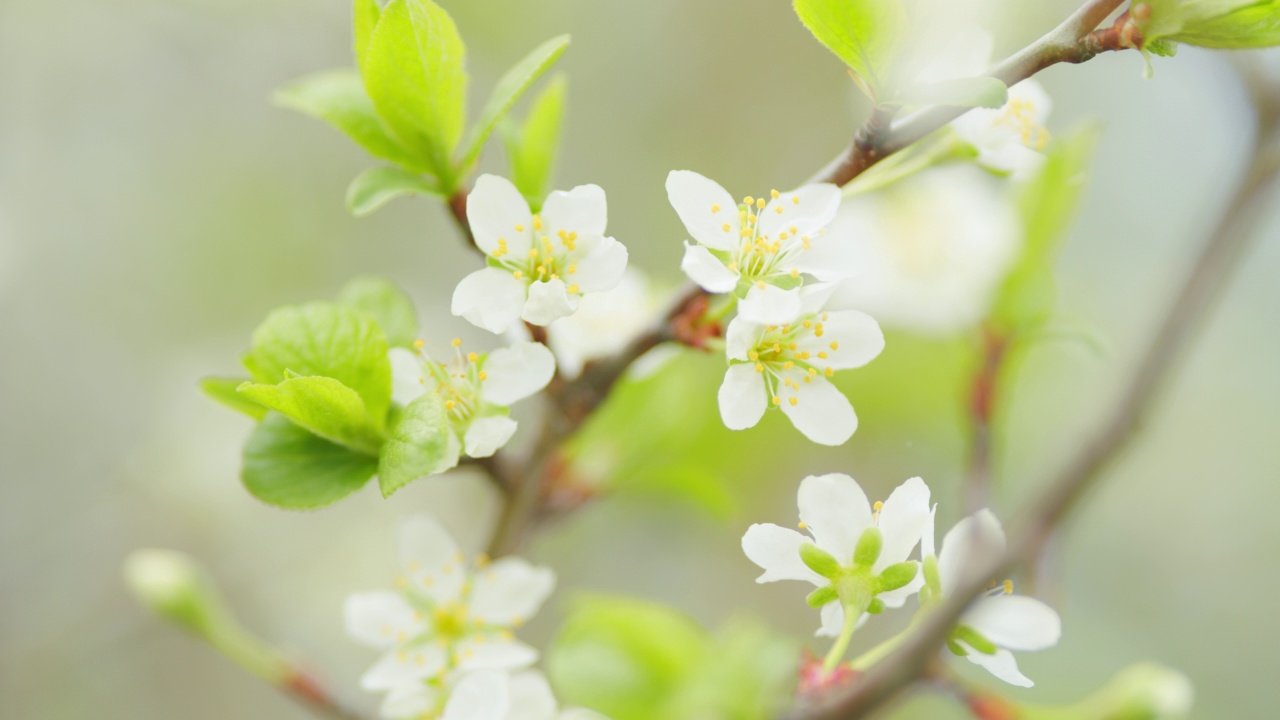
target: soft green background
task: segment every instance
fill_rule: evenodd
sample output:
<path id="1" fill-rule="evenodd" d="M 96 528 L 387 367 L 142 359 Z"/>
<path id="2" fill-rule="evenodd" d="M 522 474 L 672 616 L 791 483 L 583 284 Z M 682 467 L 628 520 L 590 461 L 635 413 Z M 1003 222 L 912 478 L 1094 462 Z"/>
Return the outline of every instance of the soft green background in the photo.
<path id="1" fill-rule="evenodd" d="M 373 487 L 323 512 L 287 513 L 258 504 L 238 484 L 238 449 L 249 423 L 199 396 L 194 382 L 203 374 L 232 371 L 257 321 L 274 305 L 331 295 L 357 271 L 389 274 L 412 291 L 433 343 L 461 334 L 476 346 L 493 341 L 448 314 L 445 304 L 456 279 L 477 265 L 436 203 L 401 200 L 368 220 L 353 220 L 341 207 L 346 182 L 370 162 L 332 129 L 268 105 L 272 88 L 306 72 L 349 63 L 348 6 L 344 0 L 64 0 L 52 3 L 2 1 L 0 24 L 0 708 L 14 718 L 302 718 L 302 710 L 135 607 L 117 577 L 120 558 L 137 546 L 169 546 L 192 552 L 211 564 L 249 623 L 305 661 L 345 698 L 372 708 L 354 680 L 373 655 L 342 637 L 339 608 L 347 592 L 384 586 L 392 573 L 391 526 L 398 517 L 432 507 L 473 543 L 486 533 L 484 483 L 454 476 L 422 482 L 384 502 Z M 1186 670 L 1199 689 L 1198 718 L 1270 718 L 1279 699 L 1273 672 L 1280 631 L 1273 612 L 1280 492 L 1280 358 L 1277 217 L 1273 217 L 1148 427 L 1053 550 L 1042 591 L 1065 616 L 1061 646 L 1021 661 L 1040 686 L 1017 697 L 1046 702 L 1073 699 L 1133 660 L 1155 659 Z M 800 181 L 845 143 L 862 111 L 841 66 L 807 36 L 782 0 L 457 0 L 447 3 L 470 46 L 474 108 L 500 72 L 543 39 L 569 31 L 570 109 L 559 186 L 595 181 L 609 191 L 612 233 L 630 246 L 633 261 L 664 282 L 676 282 L 682 232 L 661 187 L 668 169 L 686 167 L 717 177 L 739 195 Z M 1032 356 L 1010 411 L 998 506 L 1005 514 L 1059 466 L 1114 398 L 1119 381 L 1231 188 L 1249 129 L 1240 90 L 1222 57 L 1186 49 L 1144 82 L 1136 53 L 1044 73 L 1057 105 L 1051 127 L 1060 132 L 1089 117 L 1106 124 L 1093 183 L 1061 258 L 1063 307 L 1104 338 L 1102 355 L 1072 344 L 1047 346 Z M 946 345 L 894 336 L 884 356 L 849 384 L 863 427 L 847 447 L 821 453 L 776 419 L 746 434 L 711 431 L 692 448 L 734 488 L 738 508 L 726 522 L 663 496 L 634 494 L 599 504 L 542 535 L 528 554 L 558 569 L 562 588 L 526 635 L 545 643 L 575 589 L 628 592 L 676 604 L 712 626 L 744 608 L 803 640 L 817 624 L 796 586 L 757 587 L 736 543 L 749 521 L 793 522 L 795 485 L 806 473 L 844 470 L 880 495 L 913 473 L 930 481 L 950 523 L 959 503 L 961 362 Z M 1013 48 L 1051 26 L 1072 2 L 1018 3 L 1000 44 Z M 668 400 L 667 416 L 712 412 L 717 362 L 689 359 L 695 382 Z M 893 717 L 960 717 L 955 704 L 934 699 L 900 708 Z"/>

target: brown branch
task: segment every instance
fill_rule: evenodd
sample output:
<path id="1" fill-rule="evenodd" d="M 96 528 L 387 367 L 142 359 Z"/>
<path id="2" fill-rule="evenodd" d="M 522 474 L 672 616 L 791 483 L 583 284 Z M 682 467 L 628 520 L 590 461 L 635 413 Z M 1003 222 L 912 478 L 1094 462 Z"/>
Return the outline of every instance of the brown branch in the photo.
<path id="1" fill-rule="evenodd" d="M 1193 336 L 1247 248 L 1251 235 L 1246 231 L 1275 184 L 1273 179 L 1280 166 L 1275 148 L 1277 116 L 1259 108 L 1259 131 L 1250 166 L 1241 184 L 1202 251 L 1133 374 L 1127 390 L 1111 416 L 1027 512 L 1003 555 L 986 559 L 974 566 L 972 576 L 938 608 L 927 615 L 903 644 L 843 692 L 830 696 L 823 703 L 794 710 L 788 720 L 851 720 L 862 717 L 922 677 L 925 670 L 969 605 L 995 580 L 1036 559 L 1054 529 L 1096 483 L 1113 460 L 1137 434 L 1159 393 L 1188 347 Z"/>
<path id="2" fill-rule="evenodd" d="M 366 720 L 365 716 L 342 705 L 334 698 L 317 682 L 310 676 L 291 668 L 290 673 L 279 687 L 280 690 L 318 716 L 332 720 Z"/>
<path id="3" fill-rule="evenodd" d="M 971 428 L 969 468 L 966 484 L 966 509 L 971 513 L 988 505 L 992 481 L 991 457 L 992 451 L 992 421 L 999 379 L 1009 347 L 1009 337 L 991 327 L 984 327 L 981 338 L 982 348 L 981 363 L 973 379 L 970 398 L 969 413 Z"/>

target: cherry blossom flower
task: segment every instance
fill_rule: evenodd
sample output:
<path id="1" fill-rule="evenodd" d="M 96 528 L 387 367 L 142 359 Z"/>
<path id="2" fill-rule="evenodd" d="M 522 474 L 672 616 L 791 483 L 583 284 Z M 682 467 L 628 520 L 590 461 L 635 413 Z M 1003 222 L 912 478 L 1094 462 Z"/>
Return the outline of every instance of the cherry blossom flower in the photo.
<path id="1" fill-rule="evenodd" d="M 999 172 L 1011 174 L 1015 179 L 1025 179 L 1044 163 L 1043 151 L 1050 137 L 1045 124 L 1052 109 L 1051 97 L 1035 79 L 1028 79 L 1009 87 L 1007 103 L 999 109 L 978 108 L 971 110 L 953 122 L 952 127 L 960 137 L 973 145 L 978 150 L 978 162 L 988 168 Z"/>
<path id="2" fill-rule="evenodd" d="M 808 581 L 819 588 L 809 595 L 809 604 L 821 608 L 821 626 L 817 635 L 837 637 L 845 625 L 845 605 L 858 612 L 857 623 L 865 620 L 863 613 L 878 613 L 885 608 L 898 608 L 924 584 L 916 562 L 908 559 L 931 520 L 929 487 L 919 477 L 909 479 L 891 493 L 886 501 L 871 504 L 857 482 L 847 475 L 835 473 L 804 478 L 798 492 L 800 528 L 808 531 L 810 536 L 772 524 L 753 524 L 743 536 L 741 545 L 748 558 L 765 571 L 756 580 L 760 583 L 788 580 Z"/>
<path id="3" fill-rule="evenodd" d="M 864 312 L 829 305 L 837 286 L 830 284 L 814 284 L 799 290 L 800 312 L 791 322 L 777 325 L 756 323 L 739 314 L 729 325 L 726 334 L 726 352 L 730 364 L 718 393 L 720 413 L 727 428 L 738 430 L 755 426 L 770 406 L 780 409 L 803 434 L 816 443 L 838 446 L 848 440 L 857 427 L 857 417 L 848 399 L 828 380 L 838 370 L 860 367 L 875 358 L 884 347 L 884 338 L 876 321 Z"/>
<path id="4" fill-rule="evenodd" d="M 1020 672 L 1012 651 L 1036 651 L 1055 646 L 1062 634 L 1059 615 L 1045 603 L 1030 597 L 1014 595 L 1012 582 L 1007 580 L 978 599 L 964 615 L 947 642 L 951 651 L 986 669 L 999 679 L 1016 686 L 1031 687 L 1035 684 Z M 970 558 L 1004 553 L 1005 537 L 998 519 L 988 510 L 984 509 L 956 524 L 944 537 L 941 551 L 934 560 L 934 531 L 932 518 L 927 522 L 921 544 L 928 590 L 922 590 L 922 600 L 933 602 L 953 591 L 964 580 Z"/>
<path id="5" fill-rule="evenodd" d="M 946 335 L 971 328 L 987 316 L 993 296 L 1015 256 L 1020 240 L 1020 226 L 1011 201 L 996 179 L 972 166 L 956 164 L 925 171 L 873 194 L 847 198 L 829 229 L 829 236 L 846 244 L 858 274 L 842 285 L 841 301 L 874 316 L 881 324 L 927 334 Z"/>
<path id="6" fill-rule="evenodd" d="M 467 217 L 478 248 L 488 256 L 488 266 L 469 275 L 458 284 L 452 299 L 452 313 L 494 333 L 503 333 L 518 320 L 544 326 L 575 313 L 584 295 L 611 289 L 620 281 L 629 257 L 625 246 L 605 234 L 607 215 L 605 192 L 595 184 L 551 193 L 539 214 L 533 213 L 525 199 L 509 180 L 493 175 L 480 175 L 467 200 Z"/>
<path id="7" fill-rule="evenodd" d="M 739 205 L 721 185 L 692 171 L 679 170 L 670 172 L 666 185 L 669 200 L 696 244 L 687 243 L 681 267 L 692 281 L 711 293 L 736 293 L 742 298 L 738 310 L 745 319 L 763 324 L 780 324 L 792 321 L 802 311 L 799 289 L 806 274 L 823 281 L 836 280 L 846 275 L 843 263 L 831 262 L 830 255 L 840 252 L 823 233 L 838 209 L 841 191 L 832 184 L 807 185 L 785 193 L 771 190 L 770 199 L 746 197 Z"/>
<path id="8" fill-rule="evenodd" d="M 443 720 L 608 720 L 599 714 L 581 707 L 561 710 L 544 676 L 539 671 L 527 670 L 513 674 L 495 670 L 479 670 L 462 676 L 449 688 L 443 690 L 420 684 L 406 687 L 395 692 L 397 702 L 389 709 L 393 714 L 385 714 L 388 709 L 384 706 L 384 716 L 398 720 L 402 718 L 439 718 Z M 447 694 L 447 699 L 438 715 L 433 712 Z"/>
<path id="9" fill-rule="evenodd" d="M 510 556 L 490 563 L 482 555 L 469 563 L 450 535 L 433 518 L 422 516 L 407 519 L 399 528 L 399 551 L 402 574 L 397 578 L 396 590 L 361 593 L 348 597 L 344 609 L 347 634 L 359 643 L 384 651 L 384 655 L 359 680 L 367 691 L 390 691 L 383 708 L 387 717 L 413 716 L 404 709 L 442 701 L 452 673 L 463 673 L 481 669 L 514 670 L 530 666 L 538 657 L 535 649 L 514 639 L 511 631 L 536 613 L 555 585 L 553 571 Z"/>
<path id="10" fill-rule="evenodd" d="M 448 363 L 436 363 L 423 352 L 421 341 L 415 343 L 416 351 L 399 348 L 389 350 L 392 369 L 393 399 L 405 406 L 426 392 L 435 391 L 442 396 L 451 423 L 465 453 L 472 458 L 490 457 L 511 438 L 518 426 L 507 414 L 508 406 L 537 392 L 549 383 L 555 373 L 555 359 L 544 345 L 531 342 L 519 343 L 482 355 L 473 352 L 462 354 L 460 340 L 453 340 L 454 356 Z"/>

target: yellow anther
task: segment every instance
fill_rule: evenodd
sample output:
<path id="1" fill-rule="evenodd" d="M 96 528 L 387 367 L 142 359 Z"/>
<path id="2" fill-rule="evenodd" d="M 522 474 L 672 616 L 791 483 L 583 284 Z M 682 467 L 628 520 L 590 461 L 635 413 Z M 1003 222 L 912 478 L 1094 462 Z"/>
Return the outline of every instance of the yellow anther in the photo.
<path id="1" fill-rule="evenodd" d="M 754 367 L 756 372 L 763 373 L 766 367 L 761 363 L 757 362 Z"/>
<path id="2" fill-rule="evenodd" d="M 839 343 L 836 341 L 831 341 L 830 346 L 831 350 L 835 351 L 839 349 Z"/>
<path id="3" fill-rule="evenodd" d="M 832 367 L 827 367 L 824 371 L 825 378 L 826 377 L 831 377 L 834 375 L 834 371 Z"/>
<path id="4" fill-rule="evenodd" d="M 807 529 L 808 527 L 807 523 L 801 520 L 798 524 L 798 528 L 802 530 Z"/>
<path id="5" fill-rule="evenodd" d="M 758 360 L 759 354 L 757 350 L 753 350 L 748 353 L 749 359 L 753 361 Z"/>
<path id="6" fill-rule="evenodd" d="M 817 353 L 817 357 L 821 359 L 825 359 L 829 356 L 828 355 L 825 351 L 820 351 Z"/>
<path id="7" fill-rule="evenodd" d="M 794 225 L 789 227 L 789 232 L 793 235 L 797 234 L 797 229 Z"/>
<path id="8" fill-rule="evenodd" d="M 762 198 L 757 199 L 755 204 L 757 209 L 763 209 L 766 205 L 766 201 Z"/>
<path id="9" fill-rule="evenodd" d="M 782 214 L 784 210 L 784 206 L 782 205 L 779 205 L 775 206 L 775 212 L 778 214 Z"/>
<path id="10" fill-rule="evenodd" d="M 793 396 L 788 399 L 789 404 L 792 406 L 796 406 L 798 403 L 798 398 Z"/>
<path id="11" fill-rule="evenodd" d="M 785 370 L 790 370 L 794 368 L 794 363 L 791 361 L 786 361 L 783 366 L 784 371 Z"/>
<path id="12" fill-rule="evenodd" d="M 488 376 L 486 371 L 480 371 L 478 375 L 479 380 L 482 381 L 486 381 Z"/>
<path id="13" fill-rule="evenodd" d="M 792 278 L 797 278 L 800 274 L 799 268 L 792 268 L 789 273 Z"/>
<path id="14" fill-rule="evenodd" d="M 746 196 L 743 200 L 743 204 L 748 207 L 754 204 L 754 198 L 751 196 Z"/>
<path id="15" fill-rule="evenodd" d="M 810 367 L 807 372 L 810 377 L 813 376 L 817 374 L 817 369 L 812 367 Z"/>
<path id="16" fill-rule="evenodd" d="M 544 273 L 546 269 L 545 266 L 540 264 L 535 267 L 535 271 L 539 274 L 540 274 Z"/>
<path id="17" fill-rule="evenodd" d="M 721 208 L 718 204 L 713 204 L 711 207 L 711 211 L 713 214 L 719 212 Z"/>
<path id="18" fill-rule="evenodd" d="M 829 318 L 829 313 L 825 312 L 824 312 L 821 317 L 822 321 L 827 321 Z"/>
<path id="19" fill-rule="evenodd" d="M 474 352 L 469 352 L 467 355 L 467 361 L 474 362 L 478 360 L 478 354 Z"/>
<path id="20" fill-rule="evenodd" d="M 577 294 L 579 291 L 579 284 L 573 284 L 567 287 L 567 291 L 572 294 Z"/>
<path id="21" fill-rule="evenodd" d="M 575 274 L 577 271 L 577 266 L 575 265 L 570 265 L 567 270 L 568 275 L 569 274 Z"/>
<path id="22" fill-rule="evenodd" d="M 424 348 L 425 342 L 421 339 L 415 339 L 413 346 L 418 349 Z"/>
<path id="23" fill-rule="evenodd" d="M 797 205 L 800 204 L 800 200 L 799 196 L 795 195 L 792 195 L 791 198 L 792 202 Z"/>
<path id="24" fill-rule="evenodd" d="M 553 280 L 559 279 L 559 276 L 555 273 L 551 273 L 550 275 L 550 279 Z"/>
<path id="25" fill-rule="evenodd" d="M 456 407 L 457 403 L 453 400 L 448 400 L 445 404 L 446 409 L 451 411 Z"/>
<path id="26" fill-rule="evenodd" d="M 542 221 L 540 215 L 535 214 L 532 217 L 533 230 L 542 230 Z"/>
<path id="27" fill-rule="evenodd" d="M 757 281 L 757 287 L 762 290 L 764 290 L 767 286 L 765 282 L 763 281 Z"/>
<path id="28" fill-rule="evenodd" d="M 813 334 L 814 332 L 815 337 L 821 337 L 824 333 L 824 329 L 821 323 L 817 323 L 813 329 Z"/>
<path id="29" fill-rule="evenodd" d="M 805 319 L 802 323 L 802 327 L 806 329 L 810 329 L 811 328 L 813 324 L 811 320 L 810 320 Z"/>
<path id="30" fill-rule="evenodd" d="M 747 221 L 748 225 L 753 225 L 755 224 L 757 219 L 755 215 L 751 215 L 747 217 Z"/>
<path id="31" fill-rule="evenodd" d="M 810 353 L 807 351 L 802 351 L 797 354 L 798 358 L 802 360 L 808 360 L 810 357 Z"/>
<path id="32" fill-rule="evenodd" d="M 780 197 L 780 193 L 775 189 L 774 189 L 770 191 L 771 197 L 771 198 L 776 199 Z"/>
<path id="33" fill-rule="evenodd" d="M 776 406 L 781 404 L 781 397 L 774 395 L 771 400 L 772 404 Z"/>
<path id="34" fill-rule="evenodd" d="M 524 226 L 521 224 L 515 224 L 514 229 L 518 232 L 524 232 Z"/>
<path id="35" fill-rule="evenodd" d="M 740 237 L 747 237 L 751 235 L 751 230 L 748 228 L 742 228 L 740 231 Z"/>
<path id="36" fill-rule="evenodd" d="M 1012 579 L 1005 579 L 1002 584 L 1004 594 L 1009 595 L 1013 594 L 1014 585 Z"/>
<path id="37" fill-rule="evenodd" d="M 531 248 L 528 252 L 528 257 L 532 258 L 536 258 L 538 255 L 538 250 L 535 248 Z"/>
<path id="38" fill-rule="evenodd" d="M 803 249 L 811 249 L 811 241 L 808 236 L 804 236 L 801 238 Z"/>
<path id="39" fill-rule="evenodd" d="M 804 378 L 804 382 L 807 383 L 811 383 L 813 379 L 814 375 L 806 375 Z"/>
<path id="40" fill-rule="evenodd" d="M 513 272 L 513 277 L 516 279 L 520 279 L 523 277 L 523 273 L 521 270 L 517 270 Z"/>
<path id="41" fill-rule="evenodd" d="M 452 346 L 456 348 L 460 347 L 462 343 L 462 342 L 461 338 L 456 338 L 452 340 Z"/>
<path id="42" fill-rule="evenodd" d="M 780 344 L 778 343 L 774 343 L 772 347 L 773 351 L 776 353 L 781 352 L 782 349 Z"/>

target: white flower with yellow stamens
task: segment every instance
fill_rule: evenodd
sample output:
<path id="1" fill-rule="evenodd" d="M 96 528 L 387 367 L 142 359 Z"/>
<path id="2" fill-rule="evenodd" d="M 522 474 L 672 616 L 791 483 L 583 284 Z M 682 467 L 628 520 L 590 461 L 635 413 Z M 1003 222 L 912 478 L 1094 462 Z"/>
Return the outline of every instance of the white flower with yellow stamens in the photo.
<path id="1" fill-rule="evenodd" d="M 383 716 L 397 720 L 403 718 L 439 718 L 443 720 L 606 720 L 603 715 L 581 708 L 561 709 L 544 676 L 536 670 L 527 670 L 512 674 L 495 670 L 481 670 L 464 675 L 444 691 L 420 684 L 407 686 L 392 693 L 396 701 L 384 704 Z M 441 700 L 447 697 L 440 709 Z"/>
<path id="2" fill-rule="evenodd" d="M 950 651 L 986 669 L 998 678 L 1016 686 L 1031 687 L 1035 684 L 1019 671 L 1013 651 L 1033 651 L 1046 649 L 1056 644 L 1061 637 L 1061 622 L 1057 613 L 1045 603 L 1030 597 L 1013 595 L 1013 582 L 1006 580 L 974 602 L 947 639 Z M 1005 550 L 1005 537 L 998 519 L 987 509 L 959 521 L 944 537 L 941 551 L 935 557 L 933 519 L 927 524 L 921 543 L 926 588 L 921 591 L 921 601 L 935 602 L 956 589 L 964 580 L 973 559 L 1002 554 Z"/>
<path id="3" fill-rule="evenodd" d="M 776 325 L 755 323 L 740 315 L 729 324 L 726 334 L 726 351 L 730 364 L 718 394 L 721 417 L 728 428 L 738 430 L 755 426 L 770 406 L 781 408 L 798 430 L 814 442 L 826 445 L 841 445 L 855 432 L 858 420 L 849 400 L 828 380 L 836 371 L 859 367 L 874 359 L 884 347 L 884 336 L 875 320 L 861 311 L 827 307 L 837 286 L 830 284 L 814 284 L 799 290 L 800 312 L 791 322 Z"/>
<path id="4" fill-rule="evenodd" d="M 477 247 L 488 256 L 489 267 L 470 274 L 459 283 L 452 298 L 452 313 L 496 334 L 504 332 L 519 320 L 543 326 L 574 313 L 584 295 L 610 289 L 619 283 L 628 260 L 627 249 L 615 239 L 604 236 L 607 220 L 605 191 L 594 185 L 578 186 L 569 191 L 552 191 L 539 214 L 534 214 L 520 192 L 506 179 L 491 175 L 479 176 L 468 198 L 466 213 Z"/>
<path id="5" fill-rule="evenodd" d="M 462 354 L 460 340 L 454 340 L 454 358 L 448 363 L 434 362 L 422 350 L 422 341 L 415 342 L 416 352 L 397 347 L 389 351 L 392 370 L 393 399 L 405 406 L 424 393 L 434 391 L 441 395 L 451 423 L 465 453 L 472 458 L 490 457 L 512 437 L 518 424 L 506 414 L 510 405 L 539 391 L 549 383 L 555 373 L 555 360 L 550 351 L 539 343 L 523 342 L 482 355 L 473 352 Z"/>
<path id="6" fill-rule="evenodd" d="M 450 676 L 481 669 L 514 670 L 529 666 L 537 659 L 537 651 L 513 638 L 512 631 L 535 613 L 554 588 L 554 572 L 512 556 L 490 563 L 482 555 L 469 563 L 450 535 L 432 517 L 420 516 L 406 520 L 399 529 L 399 552 L 402 574 L 396 579 L 397 590 L 354 594 L 347 599 L 344 609 L 346 631 L 355 641 L 386 652 L 360 679 L 361 686 L 367 691 L 393 691 L 385 704 L 400 710 L 383 712 L 389 717 L 403 717 L 415 691 L 444 699 Z"/>
<path id="7" fill-rule="evenodd" d="M 969 111 L 952 123 L 955 133 L 978 149 L 978 163 L 996 171 L 1010 174 L 1017 179 L 1024 179 L 1044 163 L 1043 151 L 1050 138 L 1045 125 L 1052 108 L 1051 98 L 1041 85 L 1032 78 L 1009 87 L 1007 104 L 997 109 L 978 108 Z"/>
<path id="8" fill-rule="evenodd" d="M 846 276 L 845 263 L 832 261 L 839 250 L 823 233 L 834 217 L 840 202 L 840 190 L 831 184 L 810 184 L 789 192 L 771 191 L 769 199 L 746 197 L 739 205 L 722 186 L 696 172 L 680 170 L 670 172 L 666 184 L 668 198 L 696 244 L 687 243 L 681 266 L 690 279 L 710 293 L 736 293 L 742 298 L 738 313 L 749 321 L 765 324 L 781 324 L 795 319 L 802 311 L 799 290 L 805 274 L 820 280 L 836 280 Z"/>

